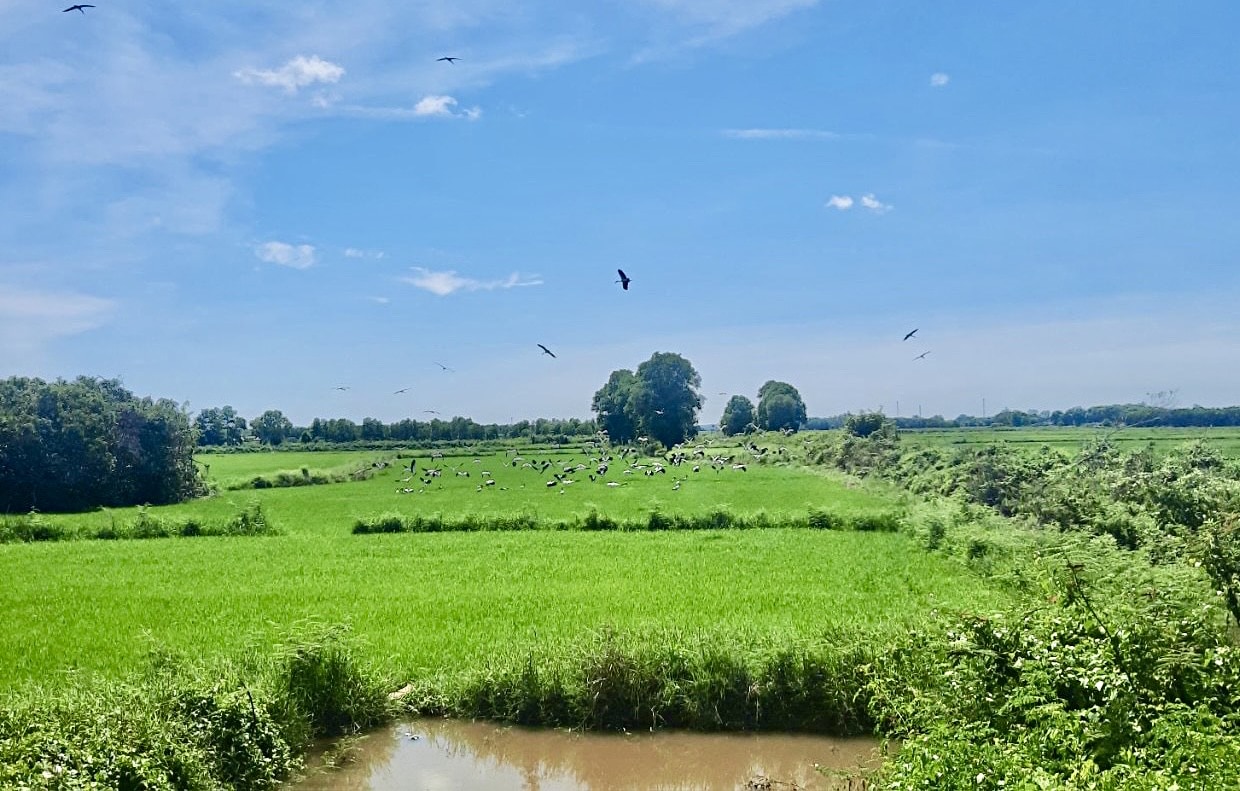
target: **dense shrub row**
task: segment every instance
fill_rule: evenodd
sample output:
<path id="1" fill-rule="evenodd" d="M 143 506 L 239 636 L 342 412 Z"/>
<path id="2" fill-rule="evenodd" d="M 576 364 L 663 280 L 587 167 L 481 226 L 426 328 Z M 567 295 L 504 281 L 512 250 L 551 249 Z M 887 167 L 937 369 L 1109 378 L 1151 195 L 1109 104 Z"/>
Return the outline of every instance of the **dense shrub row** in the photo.
<path id="1" fill-rule="evenodd" d="M 652 531 L 790 528 L 827 529 L 892 532 L 901 527 L 901 514 L 893 512 L 841 514 L 815 508 L 804 514 L 769 515 L 762 511 L 748 516 L 720 509 L 702 514 L 668 514 L 653 510 L 644 521 L 616 519 L 596 511 L 566 520 L 543 520 L 531 514 L 467 515 L 448 518 L 441 514 L 425 515 L 408 515 L 390 512 L 374 517 L 359 518 L 351 531 L 355 534 L 397 533 L 515 531 L 521 530 Z"/>
<path id="2" fill-rule="evenodd" d="M 223 521 L 209 521 L 194 517 L 175 518 L 168 516 L 157 516 L 144 507 L 139 509 L 136 517 L 130 522 L 119 522 L 114 519 L 108 526 L 94 529 L 69 525 L 59 520 L 48 520 L 36 511 L 24 515 L 0 517 L 0 543 L 94 539 L 108 540 L 211 536 L 253 536 L 278 535 L 282 532 L 271 521 L 259 502 L 252 502 L 233 516 Z"/>

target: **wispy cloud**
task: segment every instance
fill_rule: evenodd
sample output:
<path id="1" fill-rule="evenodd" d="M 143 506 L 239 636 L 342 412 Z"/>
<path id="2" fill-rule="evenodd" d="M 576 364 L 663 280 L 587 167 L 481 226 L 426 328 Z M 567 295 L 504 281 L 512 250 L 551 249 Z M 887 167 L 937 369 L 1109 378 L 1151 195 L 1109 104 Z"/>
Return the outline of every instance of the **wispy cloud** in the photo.
<path id="1" fill-rule="evenodd" d="M 860 197 L 860 202 L 863 207 L 877 214 L 882 214 L 889 211 L 894 207 L 890 204 L 886 204 L 878 200 L 873 193 L 868 193 Z"/>
<path id="2" fill-rule="evenodd" d="M 58 292 L 30 290 L 18 287 L 0 286 L 0 349 L 15 353 L 30 351 L 55 338 L 83 333 L 105 324 L 116 307 L 112 300 L 74 292 Z"/>
<path id="3" fill-rule="evenodd" d="M 476 120 L 481 114 L 481 110 L 476 107 L 466 109 L 459 113 L 455 111 L 458 101 L 454 97 L 446 95 L 429 95 L 424 97 L 414 105 L 413 112 L 414 116 L 427 117 L 466 118 L 470 120 Z"/>
<path id="4" fill-rule="evenodd" d="M 380 305 L 385 305 L 390 303 L 390 298 L 382 296 L 370 296 L 366 298 L 370 301 Z"/>
<path id="5" fill-rule="evenodd" d="M 854 204 L 854 199 L 849 196 L 832 195 L 830 199 L 826 202 L 826 206 L 832 208 L 842 211 L 850 209 Z"/>
<path id="6" fill-rule="evenodd" d="M 940 88 L 946 86 L 950 81 L 950 75 L 943 72 L 937 72 L 931 75 L 929 82 L 932 87 Z"/>
<path id="7" fill-rule="evenodd" d="M 434 271 L 420 267 L 413 267 L 415 274 L 400 280 L 439 296 L 446 296 L 459 291 L 471 291 L 505 289 L 541 285 L 544 281 L 537 275 L 523 276 L 515 272 L 506 278 L 486 281 L 460 276 L 455 270 Z"/>
<path id="8" fill-rule="evenodd" d="M 482 117 L 483 111 L 477 106 L 457 110 L 458 100 L 454 97 L 446 95 L 428 95 L 421 99 L 411 107 L 348 105 L 337 108 L 340 113 L 357 117 L 383 120 L 457 119 L 475 121 Z"/>
<path id="9" fill-rule="evenodd" d="M 366 259 L 377 260 L 385 257 L 385 252 L 380 250 L 369 250 L 349 247 L 344 250 L 345 257 L 355 259 Z"/>
<path id="10" fill-rule="evenodd" d="M 306 269 L 314 265 L 316 261 L 316 252 L 314 246 L 307 244 L 295 245 L 278 241 L 269 241 L 255 247 L 255 254 L 262 261 L 296 269 Z"/>
<path id="11" fill-rule="evenodd" d="M 345 73 L 345 69 L 339 65 L 323 59 L 316 55 L 307 57 L 300 55 L 293 58 L 276 70 L 263 70 L 251 68 L 242 69 L 234 72 L 234 76 L 247 84 L 259 84 L 267 86 L 283 88 L 286 93 L 294 94 L 301 88 L 317 83 L 336 84 Z"/>
<path id="12" fill-rule="evenodd" d="M 833 140 L 840 139 L 841 135 L 832 131 L 798 128 L 748 128 L 746 129 L 727 129 L 722 132 L 724 136 L 737 139 L 754 140 Z"/>
<path id="13" fill-rule="evenodd" d="M 644 0 L 643 5 L 657 9 L 661 13 L 656 27 L 659 43 L 642 49 L 633 57 L 636 62 L 656 60 L 678 50 L 699 48 L 710 45 L 817 5 L 820 0 Z M 667 40 L 672 36 L 680 35 L 680 40 Z"/>

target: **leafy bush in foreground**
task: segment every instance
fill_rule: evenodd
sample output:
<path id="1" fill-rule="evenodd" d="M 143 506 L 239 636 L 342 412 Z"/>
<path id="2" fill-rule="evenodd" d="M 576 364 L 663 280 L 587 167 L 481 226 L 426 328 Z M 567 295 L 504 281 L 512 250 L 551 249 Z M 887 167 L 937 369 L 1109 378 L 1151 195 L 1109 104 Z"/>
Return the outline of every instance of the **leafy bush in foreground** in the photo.
<path id="1" fill-rule="evenodd" d="M 300 765 L 300 755 L 313 736 L 348 734 L 381 722 L 392 713 L 380 682 L 361 666 L 335 630 L 293 645 L 281 659 L 268 659 L 253 686 L 231 671 L 217 672 L 166 665 L 133 682 L 95 688 L 62 690 L 47 696 L 36 691 L 8 698 L 0 708 L 0 788 L 57 789 L 166 789 L 170 791 L 221 791 L 225 789 L 276 789 Z"/>

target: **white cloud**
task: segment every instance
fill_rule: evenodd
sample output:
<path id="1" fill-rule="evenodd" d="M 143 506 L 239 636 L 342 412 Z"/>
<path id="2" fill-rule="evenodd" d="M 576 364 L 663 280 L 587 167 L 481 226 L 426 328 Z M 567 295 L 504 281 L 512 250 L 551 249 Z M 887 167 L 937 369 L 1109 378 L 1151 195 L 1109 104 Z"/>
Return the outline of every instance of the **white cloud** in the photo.
<path id="1" fill-rule="evenodd" d="M 105 324 L 116 305 L 112 300 L 73 292 L 50 292 L 30 290 L 4 285 L 0 290 L 0 349 L 15 353 L 35 349 L 54 338 L 83 333 Z"/>
<path id="2" fill-rule="evenodd" d="M 867 193 L 859 198 L 862 206 L 877 214 L 882 214 L 890 211 L 893 207 L 892 205 L 883 203 L 877 199 L 873 193 Z"/>
<path id="3" fill-rule="evenodd" d="M 942 72 L 936 72 L 930 76 L 930 85 L 937 88 L 946 86 L 950 80 L 950 75 Z"/>
<path id="4" fill-rule="evenodd" d="M 826 206 L 842 211 L 850 209 L 854 204 L 853 198 L 849 196 L 832 195 L 830 199 L 827 201 Z"/>
<path id="5" fill-rule="evenodd" d="M 464 118 L 468 120 L 477 120 L 481 115 L 481 109 L 477 107 L 468 108 L 459 113 L 454 110 L 458 103 L 454 97 L 446 95 L 429 95 L 424 97 L 416 103 L 413 109 L 413 116 L 422 117 Z"/>
<path id="6" fill-rule="evenodd" d="M 248 84 L 257 84 L 283 88 L 288 94 L 296 93 L 299 88 L 318 83 L 337 83 L 346 72 L 343 67 L 314 55 L 309 57 L 298 55 L 276 70 L 263 70 L 248 68 L 234 72 L 234 76 Z"/>
<path id="7" fill-rule="evenodd" d="M 435 272 L 421 267 L 413 267 L 414 275 L 400 279 L 414 286 L 440 296 L 445 296 L 461 290 L 470 291 L 505 289 L 541 285 L 544 281 L 537 275 L 524 277 L 515 272 L 504 279 L 485 281 L 460 276 L 453 270 Z"/>
<path id="8" fill-rule="evenodd" d="M 312 245 L 305 244 L 295 245 L 277 241 L 271 241 L 258 245 L 255 249 L 256 256 L 262 261 L 296 269 L 305 269 L 313 266 L 316 260 L 315 249 Z"/>
<path id="9" fill-rule="evenodd" d="M 349 247 L 344 250 L 344 257 L 356 259 L 368 259 L 377 260 L 385 257 L 384 251 L 378 250 L 368 250 Z"/>
<path id="10" fill-rule="evenodd" d="M 724 136 L 738 139 L 757 140 L 834 140 L 842 137 L 838 133 L 822 130 L 794 128 L 749 128 L 747 129 L 729 129 L 723 131 Z"/>
<path id="11" fill-rule="evenodd" d="M 376 304 L 385 305 L 390 303 L 390 298 L 381 296 L 370 296 L 366 298 Z"/>

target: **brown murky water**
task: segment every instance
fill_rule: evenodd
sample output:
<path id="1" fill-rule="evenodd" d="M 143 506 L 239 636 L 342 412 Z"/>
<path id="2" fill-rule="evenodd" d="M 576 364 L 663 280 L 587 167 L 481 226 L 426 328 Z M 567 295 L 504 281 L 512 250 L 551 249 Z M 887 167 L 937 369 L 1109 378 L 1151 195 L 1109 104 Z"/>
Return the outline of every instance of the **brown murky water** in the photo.
<path id="1" fill-rule="evenodd" d="M 881 760 L 877 740 L 778 734 L 709 734 L 665 731 L 654 734 L 601 734 L 505 726 L 494 723 L 453 720 L 414 720 L 359 738 L 329 767 L 320 758 L 312 761 L 309 774 L 291 787 L 299 791 L 454 791 L 461 788 L 485 791 L 689 791 L 745 788 L 818 791 L 850 788 L 850 782 L 840 777 L 878 766 Z M 851 788 L 864 788 L 855 779 Z"/>

